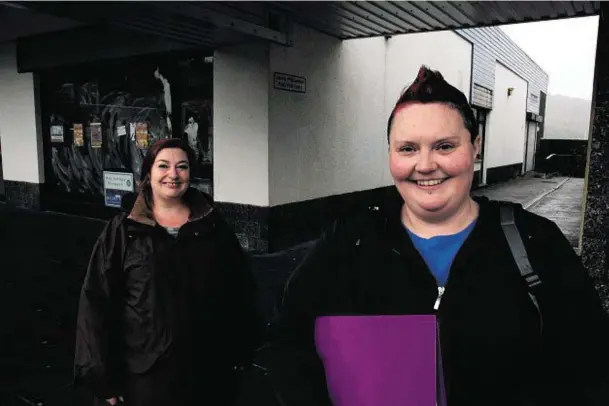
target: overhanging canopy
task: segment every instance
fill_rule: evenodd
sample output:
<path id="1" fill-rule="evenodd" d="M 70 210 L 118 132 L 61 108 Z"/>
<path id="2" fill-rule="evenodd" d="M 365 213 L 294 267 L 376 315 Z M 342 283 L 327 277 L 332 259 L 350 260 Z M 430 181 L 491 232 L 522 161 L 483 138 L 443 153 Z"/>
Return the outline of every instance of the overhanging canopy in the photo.
<path id="1" fill-rule="evenodd" d="M 121 28 L 136 31 L 193 46 L 214 47 L 251 40 L 264 40 L 290 46 L 289 23 L 293 21 L 340 39 L 348 39 L 456 29 L 594 15 L 599 13 L 601 2 L 583 1 L 406 1 L 341 1 L 319 2 L 286 1 L 268 2 L 75 2 L 40 2 L 6 2 L 2 3 L 60 18 L 91 25 L 117 26 Z"/>
<path id="2" fill-rule="evenodd" d="M 562 18 L 593 15 L 599 13 L 600 2 L 576 1 L 475 1 L 471 2 L 459 1 L 346 1 L 317 3 L 303 2 L 274 2 L 276 7 L 289 13 L 296 21 L 338 38 L 345 39 L 458 29 Z"/>

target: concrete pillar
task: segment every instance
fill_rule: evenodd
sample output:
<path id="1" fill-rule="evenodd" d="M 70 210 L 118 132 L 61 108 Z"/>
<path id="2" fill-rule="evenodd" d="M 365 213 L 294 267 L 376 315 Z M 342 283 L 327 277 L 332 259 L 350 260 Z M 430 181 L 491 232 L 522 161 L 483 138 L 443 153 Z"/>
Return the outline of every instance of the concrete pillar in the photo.
<path id="1" fill-rule="evenodd" d="M 609 166 L 609 3 L 601 2 L 601 12 L 599 24 L 593 97 L 592 102 L 591 135 L 589 140 L 584 207 L 584 216 L 581 241 L 582 245 L 582 260 L 593 278 L 606 310 L 609 311 Z"/>
<path id="2" fill-rule="evenodd" d="M 248 250 L 265 252 L 268 248 L 269 176 L 269 58 L 268 44 L 248 45 L 229 47 L 215 51 L 213 80 L 214 94 L 214 119 L 213 150 L 214 172 L 213 191 L 214 199 L 220 208 L 225 212 L 241 243 Z"/>
<path id="3" fill-rule="evenodd" d="M 4 181 L 5 196 L 7 204 L 22 208 L 40 209 L 40 186 L 44 181 L 44 170 L 43 151 L 40 116 L 37 112 L 38 100 L 35 88 L 35 76 L 31 73 L 17 73 L 16 43 L 5 43 L 0 45 L 0 138 L 2 153 L 2 170 Z"/>

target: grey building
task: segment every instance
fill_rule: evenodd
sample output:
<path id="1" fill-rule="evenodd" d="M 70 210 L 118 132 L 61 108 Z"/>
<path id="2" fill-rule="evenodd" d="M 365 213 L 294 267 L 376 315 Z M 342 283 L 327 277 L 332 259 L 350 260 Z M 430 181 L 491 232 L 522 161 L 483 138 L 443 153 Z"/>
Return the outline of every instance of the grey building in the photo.
<path id="1" fill-rule="evenodd" d="M 549 77 L 523 50 L 516 45 L 500 27 L 484 27 L 454 31 L 473 44 L 471 102 L 476 110 L 480 124 L 480 133 L 483 134 L 484 143 L 479 162 L 478 181 L 479 186 L 533 170 L 536 149 L 543 132 L 543 122 Z M 522 137 L 522 143 L 516 140 Z"/>

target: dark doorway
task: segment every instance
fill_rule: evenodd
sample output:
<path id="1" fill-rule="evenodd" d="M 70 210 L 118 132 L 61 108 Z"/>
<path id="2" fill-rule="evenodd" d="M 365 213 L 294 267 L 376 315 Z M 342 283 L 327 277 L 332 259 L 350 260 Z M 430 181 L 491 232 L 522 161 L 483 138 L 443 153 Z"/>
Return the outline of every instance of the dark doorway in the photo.
<path id="1" fill-rule="evenodd" d="M 475 106 L 474 111 L 478 125 L 478 133 L 481 138 L 481 145 L 480 150 L 476 158 L 475 164 L 475 168 L 474 187 L 486 186 L 486 168 L 484 164 L 484 156 L 486 140 L 486 130 L 488 114 L 489 110 Z"/>

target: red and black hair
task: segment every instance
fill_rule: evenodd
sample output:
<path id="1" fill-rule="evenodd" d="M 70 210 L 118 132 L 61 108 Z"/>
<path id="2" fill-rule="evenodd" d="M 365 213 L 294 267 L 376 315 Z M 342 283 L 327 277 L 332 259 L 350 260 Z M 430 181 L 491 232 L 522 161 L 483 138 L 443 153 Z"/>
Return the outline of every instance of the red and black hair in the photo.
<path id="1" fill-rule="evenodd" d="M 446 104 L 458 111 L 463 119 L 465 128 L 469 131 L 472 144 L 478 135 L 478 128 L 475 116 L 464 94 L 445 80 L 440 72 L 431 70 L 426 66 L 421 66 L 417 75 L 413 83 L 406 89 L 402 93 L 389 117 L 387 128 L 387 136 L 388 142 L 393 121 L 396 114 L 402 107 L 412 103 L 441 103 Z"/>

